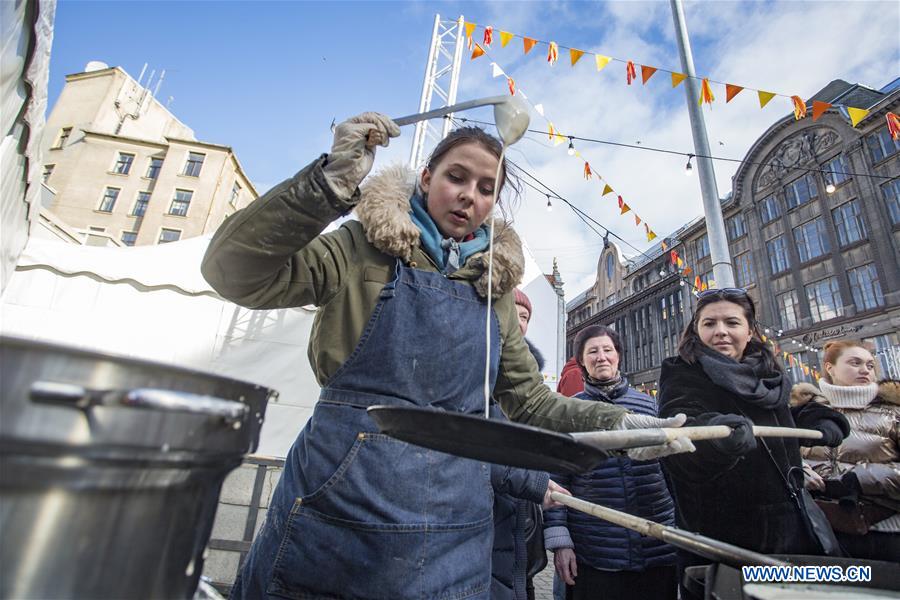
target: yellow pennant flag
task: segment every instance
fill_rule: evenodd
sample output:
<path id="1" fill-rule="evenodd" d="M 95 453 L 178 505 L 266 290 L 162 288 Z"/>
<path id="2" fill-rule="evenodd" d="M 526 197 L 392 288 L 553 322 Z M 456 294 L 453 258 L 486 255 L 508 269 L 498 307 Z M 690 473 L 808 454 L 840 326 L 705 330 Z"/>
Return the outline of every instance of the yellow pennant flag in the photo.
<path id="1" fill-rule="evenodd" d="M 567 138 L 560 133 L 556 132 L 553 140 L 554 146 L 557 146 L 565 142 Z"/>
<path id="2" fill-rule="evenodd" d="M 524 37 L 523 40 L 524 54 L 528 54 L 534 46 L 536 44 L 536 40 L 528 37 Z"/>
<path id="3" fill-rule="evenodd" d="M 668 246 L 665 241 L 664 239 L 661 243 L 661 247 L 664 252 L 668 250 Z"/>
<path id="4" fill-rule="evenodd" d="M 743 87 L 731 84 L 726 84 L 726 103 L 730 102 L 734 97 L 744 89 Z"/>
<path id="5" fill-rule="evenodd" d="M 574 48 L 570 48 L 569 52 L 570 54 L 571 65 L 574 66 L 583 55 L 585 52 Z"/>
<path id="6" fill-rule="evenodd" d="M 711 105 L 715 98 L 712 92 L 710 84 L 708 78 L 703 78 L 701 85 L 701 91 L 699 100 L 698 104 L 702 106 L 703 102 Z"/>
<path id="7" fill-rule="evenodd" d="M 857 108 L 851 107 L 846 107 L 848 113 L 850 117 L 852 126 L 855 127 L 862 119 L 868 115 L 870 111 L 866 109 Z"/>
<path id="8" fill-rule="evenodd" d="M 615 191 L 611 188 L 609 184 L 605 184 L 602 192 L 601 196 L 604 196 Z"/>
<path id="9" fill-rule="evenodd" d="M 830 103 L 813 100 L 812 118 L 814 122 L 832 106 Z"/>
<path id="10" fill-rule="evenodd" d="M 685 80 L 687 76 L 685 74 L 673 72 L 671 74 L 672 88 L 676 88 L 679 85 Z"/>
<path id="11" fill-rule="evenodd" d="M 758 94 L 760 106 L 761 109 L 765 107 L 769 102 L 776 94 L 775 93 L 759 90 Z"/>
<path id="12" fill-rule="evenodd" d="M 653 231 L 648 228 L 647 231 L 647 242 L 651 241 L 657 237 L 657 235 Z M 646 227 L 646 222 L 645 225 Z"/>
<path id="13" fill-rule="evenodd" d="M 608 56 L 599 55 L 595 55 L 595 59 L 597 71 L 601 71 L 608 65 L 612 58 Z"/>
<path id="14" fill-rule="evenodd" d="M 471 58 L 473 60 L 483 55 L 484 51 L 482 47 L 477 43 L 475 43 Z"/>
<path id="15" fill-rule="evenodd" d="M 465 25 L 466 36 L 471 37 L 477 25 L 474 23 L 466 22 Z"/>
<path id="16" fill-rule="evenodd" d="M 807 113 L 807 108 L 805 103 L 801 97 L 795 95 L 790 97 L 793 104 L 793 108 L 795 117 L 795 120 L 799 120 L 805 118 Z"/>
<path id="17" fill-rule="evenodd" d="M 505 47 L 514 36 L 514 34 L 506 31 L 501 31 L 500 33 L 501 47 Z"/>
<path id="18" fill-rule="evenodd" d="M 627 203 L 623 203 L 621 207 L 621 210 L 620 214 L 624 214 L 628 212 L 630 209 L 629 205 Z"/>
<path id="19" fill-rule="evenodd" d="M 653 75 L 657 70 L 657 68 L 649 66 L 643 65 L 641 66 L 642 78 L 642 84 L 646 85 L 647 82 Z"/>

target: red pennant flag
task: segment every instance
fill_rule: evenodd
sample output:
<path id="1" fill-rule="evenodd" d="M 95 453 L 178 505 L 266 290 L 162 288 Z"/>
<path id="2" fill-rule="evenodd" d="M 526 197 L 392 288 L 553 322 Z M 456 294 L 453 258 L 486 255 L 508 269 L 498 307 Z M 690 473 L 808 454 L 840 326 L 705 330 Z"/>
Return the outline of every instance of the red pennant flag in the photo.
<path id="1" fill-rule="evenodd" d="M 694 283 L 694 288 L 700 291 L 702 283 L 698 274 L 695 278 Z"/>
<path id="2" fill-rule="evenodd" d="M 493 35 L 493 26 L 487 26 L 484 30 L 483 44 L 489 47 L 492 45 Z"/>
<path id="3" fill-rule="evenodd" d="M 480 45 L 476 43 L 471 56 L 471 60 L 473 60 L 483 55 L 484 54 L 484 50 L 483 49 Z"/>
<path id="4" fill-rule="evenodd" d="M 813 121 L 815 121 L 830 108 L 832 104 L 825 102 L 817 101 L 813 101 L 812 116 Z"/>
<path id="5" fill-rule="evenodd" d="M 516 91 L 516 86 L 514 81 L 511 77 L 507 77 L 508 87 L 511 95 L 515 95 Z"/>
<path id="6" fill-rule="evenodd" d="M 641 221 L 640 217 L 636 214 L 634 216 L 635 221 L 635 225 L 638 226 L 640 225 Z"/>
<path id="7" fill-rule="evenodd" d="M 743 87 L 726 83 L 726 103 L 730 102 L 737 94 L 744 89 Z"/>
<path id="8" fill-rule="evenodd" d="M 592 175 L 592 172 L 590 166 L 588 162 L 585 162 L 584 167 L 584 178 L 586 179 L 590 179 Z"/>
<path id="9" fill-rule="evenodd" d="M 711 89 L 709 81 L 707 78 L 703 78 L 701 85 L 701 93 L 699 103 L 701 105 L 704 103 L 711 104 L 715 99 Z"/>
<path id="10" fill-rule="evenodd" d="M 528 37 L 523 37 L 524 54 L 528 54 L 534 46 L 536 44 L 536 40 Z"/>
<path id="11" fill-rule="evenodd" d="M 795 120 L 799 120 L 806 117 L 807 112 L 806 103 L 798 96 L 795 95 L 791 97 L 794 109 Z"/>
<path id="12" fill-rule="evenodd" d="M 893 140 L 896 141 L 900 138 L 900 118 L 898 115 L 889 112 L 886 116 L 887 123 L 889 132 Z"/>
<path id="13" fill-rule="evenodd" d="M 647 82 L 653 75 L 657 70 L 657 68 L 644 65 L 641 66 L 642 74 L 642 84 L 646 85 Z"/>
<path id="14" fill-rule="evenodd" d="M 547 59 L 551 66 L 557 62 L 558 58 L 558 46 L 556 42 L 552 41 L 549 44 Z"/>
<path id="15" fill-rule="evenodd" d="M 670 260 L 672 265 L 673 265 L 677 264 L 678 254 L 676 250 L 672 250 L 671 252 L 670 250 Z"/>
<path id="16" fill-rule="evenodd" d="M 634 63 L 630 60 L 626 63 L 626 74 L 627 84 L 631 85 L 633 80 L 636 78 L 636 75 Z"/>
<path id="17" fill-rule="evenodd" d="M 624 205 L 624 201 L 621 195 L 619 195 L 618 198 L 618 207 L 621 209 L 623 206 Z"/>

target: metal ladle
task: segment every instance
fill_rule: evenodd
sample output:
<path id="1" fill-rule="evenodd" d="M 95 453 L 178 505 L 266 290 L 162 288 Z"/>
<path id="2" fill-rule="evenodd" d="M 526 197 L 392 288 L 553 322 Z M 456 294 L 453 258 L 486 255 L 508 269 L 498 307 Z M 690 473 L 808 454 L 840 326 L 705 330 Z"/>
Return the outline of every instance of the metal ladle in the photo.
<path id="1" fill-rule="evenodd" d="M 520 140 L 527 130 L 530 120 L 527 107 L 523 101 L 517 96 L 501 95 L 476 99 L 429 111 L 410 115 L 393 119 L 397 125 L 402 126 L 425 120 L 442 117 L 450 114 L 484 106 L 493 106 L 495 123 L 502 141 L 507 145 L 513 144 Z"/>

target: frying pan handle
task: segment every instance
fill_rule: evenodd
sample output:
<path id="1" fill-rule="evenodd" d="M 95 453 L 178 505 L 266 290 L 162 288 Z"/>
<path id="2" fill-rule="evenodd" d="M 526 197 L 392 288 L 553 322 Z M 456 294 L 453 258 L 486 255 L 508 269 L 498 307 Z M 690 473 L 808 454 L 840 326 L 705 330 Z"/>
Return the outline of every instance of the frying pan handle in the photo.
<path id="1" fill-rule="evenodd" d="M 32 384 L 29 395 L 31 401 L 86 410 L 96 406 L 120 406 L 171 412 L 198 414 L 222 419 L 229 424 L 241 422 L 248 411 L 248 407 L 244 403 L 208 396 L 178 391 L 149 388 L 138 388 L 127 390 L 102 390 L 87 388 L 79 385 L 45 381 L 37 381 Z"/>
<path id="2" fill-rule="evenodd" d="M 409 115 L 392 119 L 399 126 L 403 126 L 415 123 L 424 120 L 442 117 L 453 113 L 483 106 L 494 105 L 508 101 L 509 96 L 503 95 L 489 97 L 471 100 L 421 113 Z"/>

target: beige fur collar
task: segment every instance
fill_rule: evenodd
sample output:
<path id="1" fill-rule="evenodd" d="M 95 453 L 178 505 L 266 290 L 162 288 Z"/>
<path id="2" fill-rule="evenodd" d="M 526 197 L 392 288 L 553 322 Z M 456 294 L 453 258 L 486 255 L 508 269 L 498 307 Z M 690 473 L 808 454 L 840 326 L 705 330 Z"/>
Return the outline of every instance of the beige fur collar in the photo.
<path id="1" fill-rule="evenodd" d="M 884 402 L 900 406 L 900 381 L 896 380 L 886 379 L 879 382 L 878 397 Z"/>
<path id="2" fill-rule="evenodd" d="M 410 217 L 409 199 L 414 190 L 417 175 L 404 165 L 395 165 L 384 169 L 377 174 L 368 177 L 361 189 L 362 197 L 355 210 L 369 242 L 379 250 L 391 256 L 398 257 L 408 263 L 419 244 L 420 231 Z M 492 286 L 494 298 L 510 291 L 519 284 L 524 273 L 524 258 L 520 238 L 508 223 L 495 222 Z M 475 268 L 482 271 L 474 285 L 481 297 L 486 297 L 487 279 L 487 252 L 481 252 L 469 258 L 465 268 Z"/>

